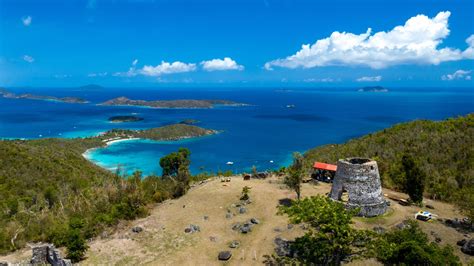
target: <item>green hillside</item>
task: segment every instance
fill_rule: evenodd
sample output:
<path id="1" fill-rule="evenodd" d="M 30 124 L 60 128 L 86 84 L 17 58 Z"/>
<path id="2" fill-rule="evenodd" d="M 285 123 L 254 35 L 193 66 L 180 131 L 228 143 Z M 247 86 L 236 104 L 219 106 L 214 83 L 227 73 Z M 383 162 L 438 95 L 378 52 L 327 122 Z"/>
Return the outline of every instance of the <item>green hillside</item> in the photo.
<path id="1" fill-rule="evenodd" d="M 122 130 L 112 130 L 101 136 L 81 139 L 53 139 L 0 141 L 0 254 L 23 247 L 28 241 L 48 241 L 60 246 L 68 242 L 74 229 L 80 228 L 82 238 L 89 238 L 94 236 L 123 219 L 132 219 L 146 214 L 148 204 L 172 197 L 176 184 L 168 180 L 163 180 L 159 177 L 152 176 L 141 179 L 140 175 L 124 178 L 101 168 L 86 160 L 82 155 L 87 149 L 103 146 L 105 139 L 127 136 L 138 137 L 160 140 L 166 140 L 202 136 L 216 133 L 213 131 L 187 125 L 172 125 L 159 128 L 139 131 Z M 157 166 L 160 158 L 156 159 Z"/>
<path id="2" fill-rule="evenodd" d="M 312 149 L 305 154 L 306 162 L 308 169 L 313 161 L 321 161 L 335 164 L 339 158 L 352 157 L 367 157 L 377 160 L 383 184 L 386 187 L 404 191 L 407 180 L 402 170 L 401 159 L 404 154 L 412 155 L 420 167 L 427 176 L 425 187 L 425 195 L 435 199 L 455 202 L 469 210 L 474 207 L 474 113 L 467 116 L 449 119 L 442 121 L 430 121 L 422 120 L 399 124 L 381 131 L 348 141 L 347 143 L 326 145 Z M 470 204 L 470 207 L 463 205 Z"/>

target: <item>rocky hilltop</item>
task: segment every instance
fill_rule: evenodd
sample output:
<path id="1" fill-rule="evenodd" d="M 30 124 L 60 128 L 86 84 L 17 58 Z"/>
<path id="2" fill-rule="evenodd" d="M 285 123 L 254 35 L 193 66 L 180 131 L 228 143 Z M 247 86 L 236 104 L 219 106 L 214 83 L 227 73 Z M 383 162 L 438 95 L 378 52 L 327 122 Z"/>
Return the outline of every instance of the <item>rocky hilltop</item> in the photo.
<path id="1" fill-rule="evenodd" d="M 56 101 L 60 102 L 69 103 L 78 103 L 82 104 L 84 103 L 88 103 L 88 101 L 84 99 L 77 97 L 59 97 L 42 95 L 28 94 L 30 93 L 22 94 L 17 94 L 10 92 L 6 89 L 0 88 L 0 97 L 14 99 L 22 99 L 41 100 Z"/>
<path id="2" fill-rule="evenodd" d="M 134 100 L 124 97 L 119 97 L 106 101 L 98 105 L 111 106 L 136 106 L 156 108 L 212 108 L 217 105 L 236 106 L 241 106 L 244 104 L 237 103 L 232 101 L 224 100 L 199 100 L 191 99 L 169 100 L 156 100 L 152 101 L 140 100 Z"/>

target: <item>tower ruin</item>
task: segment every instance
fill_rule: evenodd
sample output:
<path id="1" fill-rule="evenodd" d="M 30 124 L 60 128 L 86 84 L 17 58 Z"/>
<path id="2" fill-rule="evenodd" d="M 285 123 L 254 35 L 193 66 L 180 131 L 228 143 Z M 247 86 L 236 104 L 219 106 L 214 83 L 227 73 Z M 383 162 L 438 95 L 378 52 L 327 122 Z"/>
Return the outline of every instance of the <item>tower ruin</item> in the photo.
<path id="1" fill-rule="evenodd" d="M 337 169 L 330 194 L 330 197 L 335 200 L 340 200 L 344 192 L 348 193 L 347 206 L 349 208 L 360 208 L 359 216 L 371 217 L 383 214 L 387 208 L 387 203 L 383 196 L 380 178 L 378 169 L 377 162 L 366 158 L 348 158 L 346 159 L 340 159 L 337 164 Z"/>

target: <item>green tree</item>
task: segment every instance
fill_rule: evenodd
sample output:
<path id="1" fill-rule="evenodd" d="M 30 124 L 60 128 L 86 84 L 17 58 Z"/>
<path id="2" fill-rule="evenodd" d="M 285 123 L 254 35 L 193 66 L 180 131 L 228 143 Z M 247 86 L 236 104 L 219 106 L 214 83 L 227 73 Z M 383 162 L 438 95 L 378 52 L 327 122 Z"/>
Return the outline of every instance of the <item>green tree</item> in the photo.
<path id="1" fill-rule="evenodd" d="M 423 196 L 425 179 L 425 175 L 418 166 L 413 158 L 409 154 L 404 154 L 402 158 L 402 164 L 404 171 L 406 179 L 405 188 L 411 200 L 415 203 L 420 204 L 423 200 Z"/>
<path id="2" fill-rule="evenodd" d="M 415 221 L 409 221 L 404 229 L 396 229 L 383 235 L 375 240 L 373 243 L 373 250 L 377 259 L 388 265 L 461 265 L 458 257 L 454 255 L 452 247 L 450 246 L 441 247 L 437 244 L 429 241 L 427 235 L 423 232 Z"/>
<path id="3" fill-rule="evenodd" d="M 74 263 L 78 262 L 83 259 L 86 251 L 87 251 L 88 247 L 86 243 L 85 239 L 81 231 L 84 227 L 84 222 L 80 219 L 76 218 L 72 218 L 69 223 L 69 227 L 65 241 L 66 241 L 65 245 L 67 249 L 67 257 Z"/>
<path id="4" fill-rule="evenodd" d="M 301 154 L 297 152 L 293 154 L 293 164 L 288 168 L 288 172 L 284 179 L 284 184 L 291 189 L 295 191 L 297 195 L 297 199 L 299 200 L 301 195 L 301 185 L 303 177 L 304 171 L 304 158 Z"/>
<path id="5" fill-rule="evenodd" d="M 367 231 L 357 230 L 351 227 L 351 219 L 359 210 L 346 210 L 343 204 L 332 200 L 327 197 L 319 195 L 317 196 L 303 199 L 298 201 L 294 201 L 290 207 L 281 206 L 279 212 L 288 215 L 291 223 L 307 223 L 313 228 L 303 236 L 296 238 L 294 243 L 290 247 L 297 255 L 294 260 L 304 265 L 340 265 L 342 260 L 346 258 L 349 254 L 354 254 L 354 245 L 363 242 L 372 234 Z M 364 253 L 359 250 L 358 253 Z"/>
<path id="6" fill-rule="evenodd" d="M 178 197 L 184 195 L 189 187 L 190 178 L 191 176 L 189 168 L 190 162 L 190 153 L 189 149 L 185 148 L 181 148 L 176 152 L 170 153 L 170 154 L 160 159 L 160 165 L 163 169 L 163 173 L 162 175 L 163 179 L 172 179 L 175 183 L 175 189 L 173 195 L 174 197 Z"/>

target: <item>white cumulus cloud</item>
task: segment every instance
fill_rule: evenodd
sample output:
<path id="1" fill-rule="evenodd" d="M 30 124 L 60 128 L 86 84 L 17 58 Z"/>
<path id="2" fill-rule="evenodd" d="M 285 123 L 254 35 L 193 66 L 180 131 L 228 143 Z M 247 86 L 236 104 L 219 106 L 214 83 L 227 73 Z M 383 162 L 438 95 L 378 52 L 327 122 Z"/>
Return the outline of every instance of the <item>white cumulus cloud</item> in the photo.
<path id="1" fill-rule="evenodd" d="M 364 76 L 357 79 L 356 80 L 356 81 L 361 82 L 378 82 L 382 80 L 382 76 L 378 75 L 380 76 Z"/>
<path id="2" fill-rule="evenodd" d="M 266 63 L 264 67 L 270 71 L 273 67 L 296 68 L 308 68 L 328 66 L 367 66 L 371 68 L 378 69 L 401 64 L 420 64 L 437 65 L 442 62 L 466 59 L 474 59 L 474 38 L 472 34 L 466 41 L 469 46 L 465 51 L 447 47 L 443 48 L 439 47 L 443 40 L 449 35 L 448 20 L 451 14 L 449 11 L 439 12 L 433 19 L 421 14 L 408 19 L 404 25 L 394 27 L 392 30 L 373 33 L 370 27 L 365 33 L 359 34 L 335 31 L 327 38 L 318 40 L 313 44 L 304 44 L 300 50 L 294 54 L 282 59 L 277 59 Z"/>
<path id="3" fill-rule="evenodd" d="M 127 72 L 117 72 L 113 74 L 113 76 L 128 77 L 133 77 L 138 75 L 151 76 L 157 77 L 168 74 L 178 73 L 191 72 L 196 70 L 196 64 L 192 63 L 185 63 L 177 61 L 171 63 L 163 61 L 158 65 L 154 66 L 150 65 L 146 65 L 141 68 L 137 68 L 138 60 L 136 59 L 132 61 L 132 64 Z"/>
<path id="4" fill-rule="evenodd" d="M 32 17 L 30 16 L 25 16 L 27 17 L 22 17 L 21 19 L 24 26 L 30 26 L 32 22 Z"/>
<path id="5" fill-rule="evenodd" d="M 468 43 L 469 47 L 463 52 L 463 56 L 466 58 L 470 59 L 474 59 L 474 34 L 473 34 L 466 39 L 466 43 Z"/>
<path id="6" fill-rule="evenodd" d="M 33 63 L 35 60 L 32 56 L 26 55 L 24 55 L 23 58 L 23 60 L 29 63 Z"/>
<path id="7" fill-rule="evenodd" d="M 473 71 L 469 70 L 458 70 L 454 72 L 455 73 L 444 75 L 441 78 L 441 79 L 446 81 L 457 80 L 471 80 L 472 77 L 471 77 L 470 73 Z"/>
<path id="8" fill-rule="evenodd" d="M 161 64 L 154 66 L 149 65 L 145 65 L 143 68 L 139 70 L 139 73 L 146 76 L 160 76 L 164 74 L 182 73 L 187 72 L 191 72 L 196 70 L 196 64 L 192 63 L 185 63 L 178 61 L 171 63 L 163 61 L 162 60 Z"/>
<path id="9" fill-rule="evenodd" d="M 238 70 L 240 71 L 244 69 L 244 66 L 240 65 L 235 61 L 229 57 L 225 57 L 224 59 L 214 59 L 206 61 L 203 61 L 200 63 L 203 69 L 207 71 L 213 71 L 232 70 Z"/>

